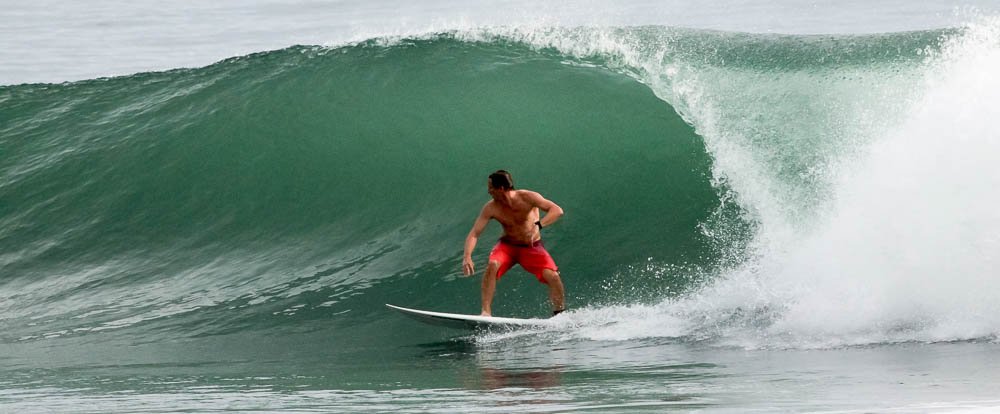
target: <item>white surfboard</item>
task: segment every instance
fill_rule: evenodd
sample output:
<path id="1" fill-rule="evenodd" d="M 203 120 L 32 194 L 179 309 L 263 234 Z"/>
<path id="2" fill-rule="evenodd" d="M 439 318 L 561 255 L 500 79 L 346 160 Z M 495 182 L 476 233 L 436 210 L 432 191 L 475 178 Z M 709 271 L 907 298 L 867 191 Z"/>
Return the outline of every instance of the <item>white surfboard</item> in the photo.
<path id="1" fill-rule="evenodd" d="M 409 317 L 428 324 L 460 329 L 514 328 L 521 327 L 543 327 L 552 325 L 552 321 L 545 319 L 524 319 L 447 313 L 427 311 L 412 309 L 386 304 L 390 308 L 396 310 Z"/>

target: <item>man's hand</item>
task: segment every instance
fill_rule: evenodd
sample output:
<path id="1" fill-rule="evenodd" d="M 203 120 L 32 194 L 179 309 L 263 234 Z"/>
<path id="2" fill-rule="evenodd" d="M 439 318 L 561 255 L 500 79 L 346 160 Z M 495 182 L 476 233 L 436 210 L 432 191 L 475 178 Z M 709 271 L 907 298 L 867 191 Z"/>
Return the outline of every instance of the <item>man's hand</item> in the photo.
<path id="1" fill-rule="evenodd" d="M 473 274 L 474 274 L 475 269 L 474 264 L 471 258 L 472 257 L 465 257 L 463 260 L 463 270 L 464 276 L 469 276 Z"/>

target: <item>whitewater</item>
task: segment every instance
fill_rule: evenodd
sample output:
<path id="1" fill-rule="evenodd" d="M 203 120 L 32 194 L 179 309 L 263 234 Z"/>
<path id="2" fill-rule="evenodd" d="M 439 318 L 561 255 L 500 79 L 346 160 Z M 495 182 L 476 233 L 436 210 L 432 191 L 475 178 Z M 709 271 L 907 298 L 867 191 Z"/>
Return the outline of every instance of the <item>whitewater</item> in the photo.
<path id="1" fill-rule="evenodd" d="M 1000 225 L 991 189 L 997 187 L 1000 6 L 989 2 L 919 5 L 897 2 L 828 4 L 719 2 L 707 4 L 634 2 L 376 3 L 262 1 L 170 4 L 13 5 L 0 13 L 7 35 L 0 42 L 0 384 L 0 408 L 14 412 L 578 412 L 988 412 L 996 409 L 1000 284 L 995 277 Z M 511 169 L 519 186 L 540 191 L 567 210 L 567 217 L 542 233 L 563 274 L 570 309 L 549 328 L 471 333 L 419 325 L 385 310 L 383 303 L 469 314 L 478 310 L 478 278 L 461 278 L 461 243 L 485 197 L 484 177 L 497 168 Z M 495 314 L 535 318 L 547 314 L 544 289 L 523 271 L 514 271 L 498 285 Z"/>

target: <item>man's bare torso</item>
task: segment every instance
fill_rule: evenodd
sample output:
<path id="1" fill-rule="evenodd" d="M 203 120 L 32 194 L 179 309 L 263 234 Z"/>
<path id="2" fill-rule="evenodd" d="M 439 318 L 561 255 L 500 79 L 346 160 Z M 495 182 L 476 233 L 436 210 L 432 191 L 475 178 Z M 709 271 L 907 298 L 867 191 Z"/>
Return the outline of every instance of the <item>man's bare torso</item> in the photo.
<path id="1" fill-rule="evenodd" d="M 525 190 L 513 190 L 508 204 L 497 200 L 492 200 L 487 203 L 491 216 L 501 224 L 504 230 L 504 239 L 513 243 L 528 244 L 541 239 L 538 227 L 534 224 L 539 220 L 539 212 L 537 207 L 533 206 L 524 194 Z"/>

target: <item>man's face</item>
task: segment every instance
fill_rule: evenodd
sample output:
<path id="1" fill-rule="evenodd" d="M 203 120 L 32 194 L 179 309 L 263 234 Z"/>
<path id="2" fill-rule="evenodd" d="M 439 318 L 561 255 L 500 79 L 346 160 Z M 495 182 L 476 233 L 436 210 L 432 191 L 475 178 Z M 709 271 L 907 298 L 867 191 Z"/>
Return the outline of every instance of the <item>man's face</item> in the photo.
<path id="1" fill-rule="evenodd" d="M 501 196 L 504 192 L 502 189 L 494 188 L 489 180 L 488 181 L 488 192 L 494 200 L 499 200 Z"/>

